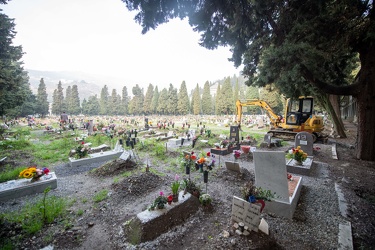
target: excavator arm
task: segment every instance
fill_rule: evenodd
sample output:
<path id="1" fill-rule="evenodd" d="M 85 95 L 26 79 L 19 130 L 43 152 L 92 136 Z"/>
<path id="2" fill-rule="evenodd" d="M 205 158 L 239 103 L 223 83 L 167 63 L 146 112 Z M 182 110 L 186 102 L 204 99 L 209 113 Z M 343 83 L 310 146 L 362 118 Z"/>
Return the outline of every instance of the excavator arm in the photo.
<path id="1" fill-rule="evenodd" d="M 262 108 L 267 111 L 267 114 L 270 119 L 272 124 L 274 127 L 278 127 L 279 123 L 281 123 L 281 117 L 276 114 L 268 104 L 267 102 L 260 100 L 256 99 L 254 100 L 247 100 L 246 102 L 242 102 L 239 100 L 236 101 L 236 121 L 239 125 L 241 124 L 242 114 L 242 107 L 247 106 L 258 106 Z"/>

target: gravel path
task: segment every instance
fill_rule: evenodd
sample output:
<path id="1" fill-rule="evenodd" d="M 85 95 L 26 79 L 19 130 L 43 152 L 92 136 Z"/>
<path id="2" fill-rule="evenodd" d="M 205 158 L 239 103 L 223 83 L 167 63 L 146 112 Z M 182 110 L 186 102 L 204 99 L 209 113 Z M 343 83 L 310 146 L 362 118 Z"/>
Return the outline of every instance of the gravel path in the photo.
<path id="1" fill-rule="evenodd" d="M 143 243 L 136 247 L 130 245 L 122 230 L 123 223 L 133 216 L 145 209 L 159 190 L 166 190 L 170 184 L 162 180 L 158 187 L 148 191 L 143 197 L 138 197 L 137 202 L 133 199 L 126 199 L 125 190 L 113 189 L 114 177 L 96 177 L 87 173 L 91 170 L 99 167 L 104 163 L 96 163 L 72 168 L 67 164 L 60 164 L 53 168 L 58 178 L 58 188 L 50 194 L 77 200 L 70 210 L 75 211 L 79 208 L 84 208 L 85 214 L 74 222 L 74 226 L 79 228 L 82 240 L 81 244 L 76 243 L 68 244 L 64 238 L 68 237 L 66 231 L 59 231 L 56 235 L 56 241 L 54 245 L 57 249 L 84 249 L 89 246 L 94 249 L 99 246 L 103 249 L 197 249 L 197 245 L 201 249 L 338 249 L 338 225 L 343 222 L 338 206 L 337 196 L 334 186 L 334 181 L 330 174 L 331 165 L 326 164 L 324 159 L 330 156 L 331 145 L 318 145 L 321 149 L 314 161 L 314 168 L 309 176 L 303 176 L 301 197 L 298 203 L 294 216 L 291 220 L 278 217 L 272 214 L 263 214 L 264 219 L 269 223 L 270 235 L 266 236 L 262 233 L 252 233 L 248 238 L 235 235 L 231 227 L 230 219 L 232 199 L 233 195 L 241 196 L 240 189 L 246 182 L 254 178 L 254 167 L 251 160 L 240 159 L 240 164 L 245 170 L 244 175 L 240 176 L 221 167 L 216 167 L 209 178 L 209 187 L 208 191 L 214 199 L 214 211 L 207 213 L 201 209 L 182 225 L 176 227 L 152 241 Z M 0 203 L 0 212 L 14 210 L 23 206 L 27 201 L 33 201 L 42 194 L 35 194 L 24 198 Z M 94 206 L 80 202 L 85 198 L 92 197 L 97 192 L 104 189 L 110 190 L 110 200 Z M 136 177 L 132 177 L 134 182 L 131 188 L 141 192 L 148 189 L 147 178 L 142 178 L 140 182 L 136 182 Z M 225 160 L 232 160 L 232 155 L 221 157 L 222 166 Z M 286 151 L 290 145 L 280 148 L 274 148 L 269 150 Z M 199 173 L 194 173 L 191 177 L 200 182 L 200 177 Z M 161 165 L 155 167 L 159 171 L 168 171 Z M 229 236 L 224 236 L 223 231 L 230 232 Z M 93 224 L 92 228 L 86 225 Z"/>

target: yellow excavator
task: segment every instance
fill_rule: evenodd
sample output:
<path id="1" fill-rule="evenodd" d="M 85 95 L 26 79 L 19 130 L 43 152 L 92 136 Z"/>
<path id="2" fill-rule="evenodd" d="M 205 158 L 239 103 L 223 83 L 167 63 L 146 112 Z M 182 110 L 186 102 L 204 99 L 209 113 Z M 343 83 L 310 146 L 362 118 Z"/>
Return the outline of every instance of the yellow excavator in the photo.
<path id="1" fill-rule="evenodd" d="M 239 100 L 236 101 L 236 121 L 239 126 L 241 125 L 242 115 L 242 107 L 247 106 L 258 106 L 262 108 L 267 111 L 267 114 L 270 119 L 271 127 L 270 133 L 275 137 L 282 136 L 294 137 L 298 132 L 305 131 L 311 133 L 315 142 L 318 137 L 322 137 L 321 133 L 324 129 L 323 119 L 321 116 L 317 116 L 313 114 L 313 97 L 308 97 L 302 96 L 297 99 L 299 100 L 292 101 L 291 99 L 287 99 L 285 109 L 284 117 L 277 115 L 272 109 L 265 101 L 261 100 L 249 100 L 242 102 Z"/>

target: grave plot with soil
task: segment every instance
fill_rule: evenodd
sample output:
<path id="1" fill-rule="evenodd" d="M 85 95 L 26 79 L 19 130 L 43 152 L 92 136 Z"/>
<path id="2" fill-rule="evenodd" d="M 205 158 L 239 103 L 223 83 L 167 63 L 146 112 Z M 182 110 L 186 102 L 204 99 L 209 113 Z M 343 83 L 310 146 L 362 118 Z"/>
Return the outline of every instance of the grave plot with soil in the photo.
<path id="1" fill-rule="evenodd" d="M 233 160 L 233 155 L 221 156 L 221 165 L 217 164 L 209 174 L 207 186 L 207 191 L 213 199 L 211 211 L 201 208 L 180 225 L 174 227 L 154 240 L 135 245 L 130 244 L 125 228 L 126 224 L 137 214 L 147 209 L 161 191 L 167 194 L 171 192 L 170 185 L 176 173 L 185 178 L 179 166 L 171 166 L 151 158 L 152 165 L 149 173 L 142 166 L 117 160 L 107 164 L 92 164 L 72 169 L 67 163 L 53 167 L 58 179 L 58 188 L 49 193 L 70 200 L 69 215 L 62 221 L 56 221 L 36 235 L 26 236 L 19 241 L 18 235 L 22 230 L 14 225 L 2 225 L 1 236 L 18 242 L 18 248 L 39 249 L 50 244 L 56 249 L 195 249 L 199 248 L 204 249 L 338 249 L 338 224 L 344 220 L 340 217 L 334 183 L 341 178 L 346 193 L 350 194 L 349 198 L 361 206 L 351 206 L 354 237 L 355 245 L 372 246 L 373 240 L 369 235 L 374 235 L 373 228 L 368 222 L 374 221 L 368 217 L 374 210 L 371 201 L 374 194 L 370 180 L 374 173 L 372 163 L 363 163 L 361 171 L 351 167 L 348 176 L 344 173 L 350 166 L 358 161 L 347 159 L 336 161 L 331 160 L 331 146 L 322 144 L 314 160 L 316 166 L 310 176 L 304 177 L 302 192 L 293 219 L 289 220 L 270 214 L 261 215 L 269 224 L 270 235 L 252 232 L 247 237 L 236 235 L 230 222 L 233 195 L 241 197 L 241 189 L 248 181 L 254 181 L 254 169 L 251 158 L 241 157 L 238 161 L 243 169 L 242 175 L 228 170 L 224 166 L 224 160 Z M 1 211 L 16 211 L 28 203 L 42 197 L 39 193 L 24 198 L 1 203 Z M 206 186 L 203 182 L 203 174 L 192 170 L 191 179 L 201 186 L 202 192 L 206 192 Z M 359 183 L 356 179 L 364 169 L 368 175 Z M 339 148 L 339 156 L 351 153 L 350 149 Z M 167 157 L 180 157 L 178 152 L 167 153 Z M 278 148 L 269 150 L 286 150 L 289 146 Z"/>

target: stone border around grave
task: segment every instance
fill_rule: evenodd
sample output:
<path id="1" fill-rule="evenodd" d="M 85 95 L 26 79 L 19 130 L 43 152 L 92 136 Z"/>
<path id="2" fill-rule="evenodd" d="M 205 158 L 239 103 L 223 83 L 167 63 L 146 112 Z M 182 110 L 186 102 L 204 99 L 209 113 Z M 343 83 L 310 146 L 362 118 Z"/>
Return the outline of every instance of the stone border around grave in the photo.
<path id="1" fill-rule="evenodd" d="M 126 225 L 125 230 L 127 231 L 128 239 L 132 244 L 137 244 L 155 239 L 162 234 L 168 231 L 172 227 L 178 225 L 182 223 L 199 209 L 199 200 L 194 196 L 189 193 L 184 194 L 182 190 L 179 194 L 179 201 L 170 205 L 166 204 L 166 207 L 163 209 L 156 209 L 152 211 L 146 210 L 138 214 Z"/>
<path id="2" fill-rule="evenodd" d="M 47 175 L 43 175 L 39 181 L 31 182 L 31 179 L 21 179 L 9 181 L 5 183 L 0 183 L 0 201 L 5 201 L 37 193 L 42 193 L 47 187 L 51 187 L 51 189 L 57 189 L 57 178 L 55 172 L 51 172 Z"/>
<path id="3" fill-rule="evenodd" d="M 264 211 L 268 213 L 273 213 L 279 216 L 284 217 L 290 219 L 292 219 L 295 210 L 301 193 L 302 185 L 302 177 L 298 177 L 299 179 L 294 191 L 293 195 L 289 198 L 289 202 L 282 201 L 280 200 L 274 199 L 271 201 L 265 201 L 266 205 L 265 206 Z"/>
<path id="4" fill-rule="evenodd" d="M 291 159 L 286 162 L 287 167 L 287 171 L 294 174 L 309 176 L 312 168 L 314 166 L 313 163 L 313 156 L 308 156 L 308 157 L 302 166 L 296 164 L 295 160 Z"/>
<path id="5" fill-rule="evenodd" d="M 124 151 L 104 151 L 106 152 L 99 153 L 89 154 L 89 158 L 76 159 L 70 158 L 69 157 L 70 166 L 72 167 L 76 167 L 82 165 L 90 164 L 92 163 L 106 161 L 115 159 L 119 157 L 123 152 Z"/>

